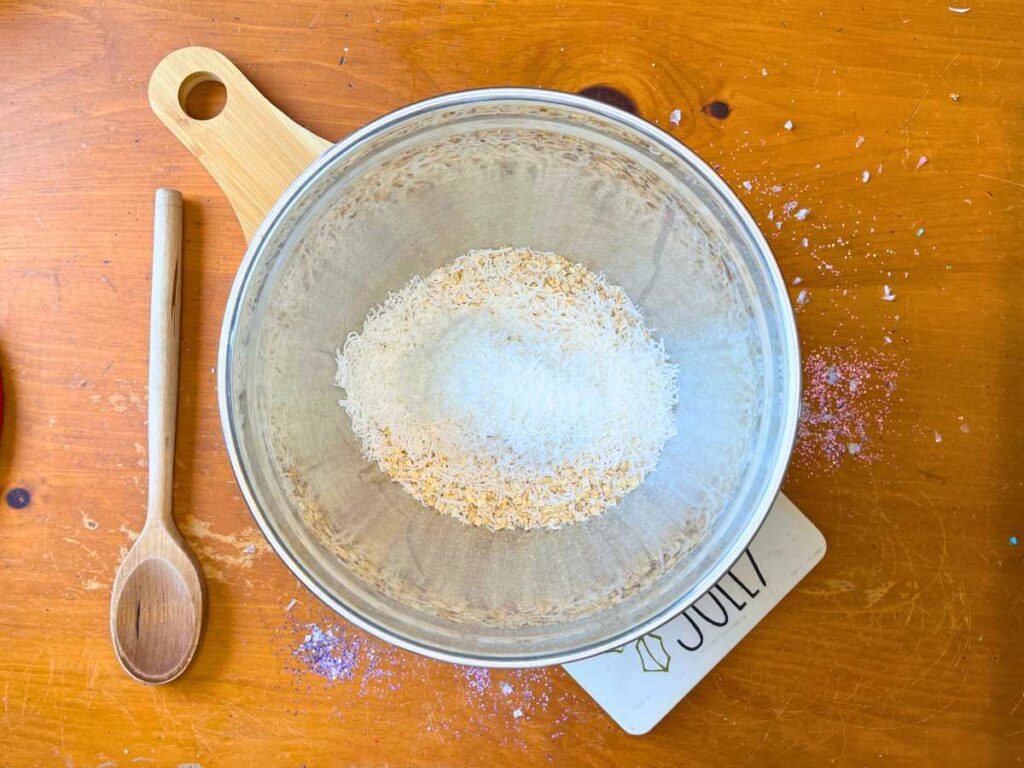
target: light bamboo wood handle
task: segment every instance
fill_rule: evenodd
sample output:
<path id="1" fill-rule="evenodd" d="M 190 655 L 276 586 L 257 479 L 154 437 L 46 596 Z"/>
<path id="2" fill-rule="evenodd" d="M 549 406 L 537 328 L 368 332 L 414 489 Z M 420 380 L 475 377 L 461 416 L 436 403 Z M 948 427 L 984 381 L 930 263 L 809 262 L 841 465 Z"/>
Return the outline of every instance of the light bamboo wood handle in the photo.
<path id="1" fill-rule="evenodd" d="M 147 525 L 163 524 L 169 529 L 174 529 L 171 511 L 179 358 L 182 232 L 182 197 L 178 191 L 158 188 L 155 198 L 150 330 L 148 433 L 149 487 Z"/>
<path id="2" fill-rule="evenodd" d="M 332 144 L 294 123 L 264 97 L 224 54 L 208 48 L 188 47 L 171 52 L 155 68 L 149 83 L 149 99 L 153 111 L 175 135 L 200 161 L 222 189 L 234 209 L 247 241 L 251 240 L 272 206 L 300 173 Z M 188 94 L 197 84 L 211 80 L 222 82 L 226 91 L 226 103 L 219 114 L 207 120 L 194 119 L 184 111 Z"/>

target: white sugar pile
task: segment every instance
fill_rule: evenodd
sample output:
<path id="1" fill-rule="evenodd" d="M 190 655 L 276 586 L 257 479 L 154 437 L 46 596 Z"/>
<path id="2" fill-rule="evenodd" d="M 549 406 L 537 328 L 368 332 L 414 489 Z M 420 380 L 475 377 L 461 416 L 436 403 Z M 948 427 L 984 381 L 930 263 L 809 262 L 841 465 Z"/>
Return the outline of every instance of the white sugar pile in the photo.
<path id="1" fill-rule="evenodd" d="M 620 289 L 579 265 L 553 254 L 510 248 L 471 252 L 424 278 L 416 278 L 369 313 L 361 333 L 351 334 L 338 358 L 337 385 L 346 391 L 342 404 L 367 456 L 421 502 L 470 523 L 497 528 L 555 527 L 597 514 L 616 503 L 654 468 L 663 445 L 674 432 L 677 369 L 667 361 L 663 345 L 649 334 L 639 311 Z"/>

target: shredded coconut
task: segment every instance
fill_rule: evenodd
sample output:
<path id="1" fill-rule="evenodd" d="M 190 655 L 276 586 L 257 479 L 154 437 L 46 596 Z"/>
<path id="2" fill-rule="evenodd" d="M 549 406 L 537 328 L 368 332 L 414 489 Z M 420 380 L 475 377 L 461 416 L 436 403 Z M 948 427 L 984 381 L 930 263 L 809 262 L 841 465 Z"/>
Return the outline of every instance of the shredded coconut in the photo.
<path id="1" fill-rule="evenodd" d="M 341 401 L 367 456 L 422 503 L 467 522 L 496 529 L 556 527 L 595 515 L 615 504 L 655 467 L 662 447 L 675 430 L 676 370 L 644 324 L 641 313 L 620 288 L 561 256 L 518 248 L 472 251 L 424 278 L 416 277 L 368 314 L 362 332 L 350 334 L 338 359 L 337 384 L 347 395 Z"/>

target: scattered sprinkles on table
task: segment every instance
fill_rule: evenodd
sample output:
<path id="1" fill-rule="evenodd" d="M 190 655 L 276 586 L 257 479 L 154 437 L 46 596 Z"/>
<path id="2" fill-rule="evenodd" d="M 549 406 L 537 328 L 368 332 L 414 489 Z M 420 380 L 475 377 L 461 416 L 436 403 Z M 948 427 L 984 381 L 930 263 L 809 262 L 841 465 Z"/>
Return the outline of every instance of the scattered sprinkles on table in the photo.
<path id="1" fill-rule="evenodd" d="M 887 417 L 897 396 L 897 381 L 904 365 L 894 356 L 879 352 L 862 352 L 852 348 L 837 346 L 816 350 L 807 356 L 804 367 L 804 394 L 793 461 L 796 466 L 820 468 L 826 471 L 837 469 L 846 458 L 868 463 L 878 460 L 883 455 L 881 442 Z"/>
<path id="2" fill-rule="evenodd" d="M 299 620 L 295 602 L 285 610 L 286 621 L 275 633 L 279 651 L 295 686 L 306 686 L 316 707 L 343 721 L 363 699 L 387 700 L 398 695 L 406 683 L 428 684 L 434 695 L 421 700 L 423 728 L 442 740 L 459 738 L 464 733 L 494 733 L 501 746 L 523 748 L 539 738 L 548 741 L 564 736 L 564 726 L 583 704 L 574 687 L 555 684 L 567 675 L 559 668 L 500 670 L 447 664 L 404 651 L 373 637 L 339 619 L 312 616 Z M 552 708 L 560 713 L 548 726 L 549 732 L 526 732 L 536 715 Z M 453 678 L 458 685 L 429 685 L 429 681 Z"/>

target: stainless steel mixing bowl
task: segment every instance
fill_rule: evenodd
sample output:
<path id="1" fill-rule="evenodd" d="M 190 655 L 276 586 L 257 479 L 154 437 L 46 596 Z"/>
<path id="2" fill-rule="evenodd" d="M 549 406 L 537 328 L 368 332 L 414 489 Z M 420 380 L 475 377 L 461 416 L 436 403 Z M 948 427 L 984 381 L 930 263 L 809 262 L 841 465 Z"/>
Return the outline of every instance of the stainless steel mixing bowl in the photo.
<path id="1" fill-rule="evenodd" d="M 567 662 L 616 647 L 666 622 L 720 579 L 756 534 L 779 489 L 794 439 L 799 405 L 798 343 L 786 287 L 765 239 L 735 195 L 705 163 L 670 136 L 632 115 L 584 98 L 543 90 L 487 89 L 442 96 L 403 108 L 368 125 L 326 151 L 281 197 L 250 244 L 229 299 L 220 349 L 219 401 L 227 447 L 247 503 L 273 547 L 303 583 L 351 622 L 399 646 L 440 659 L 487 666 L 523 667 Z M 658 467 L 637 490 L 600 518 L 558 530 L 496 532 L 469 526 L 422 507 L 363 458 L 333 383 L 336 351 L 387 293 L 473 249 L 508 245 L 558 252 L 608 276 L 639 304 L 680 370 L 679 434 L 668 443 Z"/>

